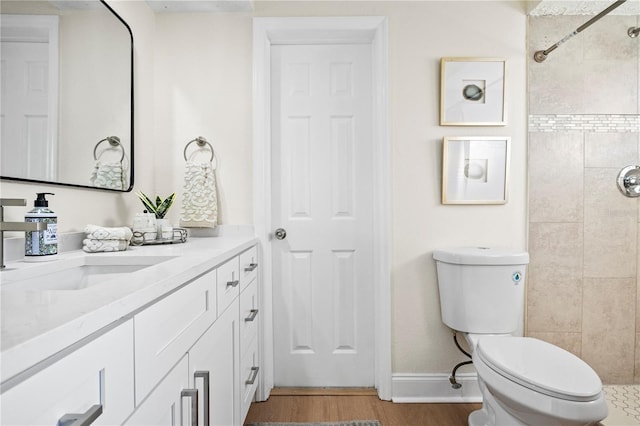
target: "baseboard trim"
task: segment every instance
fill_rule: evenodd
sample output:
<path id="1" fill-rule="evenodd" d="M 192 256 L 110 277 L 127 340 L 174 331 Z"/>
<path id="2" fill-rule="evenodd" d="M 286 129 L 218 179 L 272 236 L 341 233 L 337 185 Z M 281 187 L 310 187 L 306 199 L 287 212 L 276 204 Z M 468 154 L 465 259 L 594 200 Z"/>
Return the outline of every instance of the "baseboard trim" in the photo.
<path id="1" fill-rule="evenodd" d="M 396 373 L 392 375 L 392 401 L 395 403 L 477 403 L 482 401 L 482 398 L 475 373 L 465 373 L 456 375 L 456 381 L 463 385 L 458 389 L 453 389 L 449 381 L 449 375 L 445 374 L 426 374 Z"/>
<path id="2" fill-rule="evenodd" d="M 348 387 L 276 387 L 271 390 L 271 396 L 377 396 L 377 392 L 375 388 L 368 388 L 358 387 L 356 388 Z"/>

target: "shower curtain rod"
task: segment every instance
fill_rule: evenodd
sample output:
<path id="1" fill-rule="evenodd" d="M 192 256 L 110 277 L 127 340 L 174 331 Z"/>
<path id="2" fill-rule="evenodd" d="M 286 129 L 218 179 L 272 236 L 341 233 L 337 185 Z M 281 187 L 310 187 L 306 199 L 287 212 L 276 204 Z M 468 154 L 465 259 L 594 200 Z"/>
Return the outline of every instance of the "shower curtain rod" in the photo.
<path id="1" fill-rule="evenodd" d="M 627 1 L 628 0 L 617 0 L 611 5 L 579 27 L 574 31 L 547 49 L 535 52 L 534 56 L 534 60 L 539 63 L 544 61 L 551 52 L 570 39 L 594 23 L 607 14 Z"/>

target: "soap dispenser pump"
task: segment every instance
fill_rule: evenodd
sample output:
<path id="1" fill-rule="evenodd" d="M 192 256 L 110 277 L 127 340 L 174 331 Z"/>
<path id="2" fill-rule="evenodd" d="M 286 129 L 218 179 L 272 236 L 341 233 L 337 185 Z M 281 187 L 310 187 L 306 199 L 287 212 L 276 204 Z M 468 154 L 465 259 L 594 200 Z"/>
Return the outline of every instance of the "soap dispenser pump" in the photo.
<path id="1" fill-rule="evenodd" d="M 25 241 L 25 260 L 49 260 L 53 256 L 57 255 L 58 250 L 57 243 L 57 216 L 48 206 L 48 201 L 45 195 L 56 195 L 52 193 L 37 193 L 37 197 L 34 201 L 34 208 L 25 215 L 25 222 L 39 222 L 46 223 L 46 229 L 39 231 L 27 231 Z"/>

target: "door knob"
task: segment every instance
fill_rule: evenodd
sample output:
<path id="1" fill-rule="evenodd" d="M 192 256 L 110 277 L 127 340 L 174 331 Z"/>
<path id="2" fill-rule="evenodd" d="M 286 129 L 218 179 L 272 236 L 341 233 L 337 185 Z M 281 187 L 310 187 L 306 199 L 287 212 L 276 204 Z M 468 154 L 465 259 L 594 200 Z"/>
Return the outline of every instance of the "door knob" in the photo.
<path id="1" fill-rule="evenodd" d="M 283 240 L 285 239 L 287 234 L 285 229 L 281 228 L 279 228 L 275 230 L 274 234 L 275 238 L 279 240 Z"/>

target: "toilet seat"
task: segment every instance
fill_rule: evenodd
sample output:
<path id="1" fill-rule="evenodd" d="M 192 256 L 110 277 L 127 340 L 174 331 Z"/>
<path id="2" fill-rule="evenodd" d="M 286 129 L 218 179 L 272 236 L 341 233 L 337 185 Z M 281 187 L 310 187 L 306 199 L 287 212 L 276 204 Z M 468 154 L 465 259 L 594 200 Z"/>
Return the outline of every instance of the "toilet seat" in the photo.
<path id="1" fill-rule="evenodd" d="M 602 389 L 602 383 L 593 369 L 582 360 L 569 352 L 551 344 L 537 339 L 524 337 L 488 336 L 480 339 L 476 348 L 476 353 L 489 368 L 504 377 L 534 391 L 556 398 L 572 401 L 582 402 L 593 401 L 600 397 Z"/>

